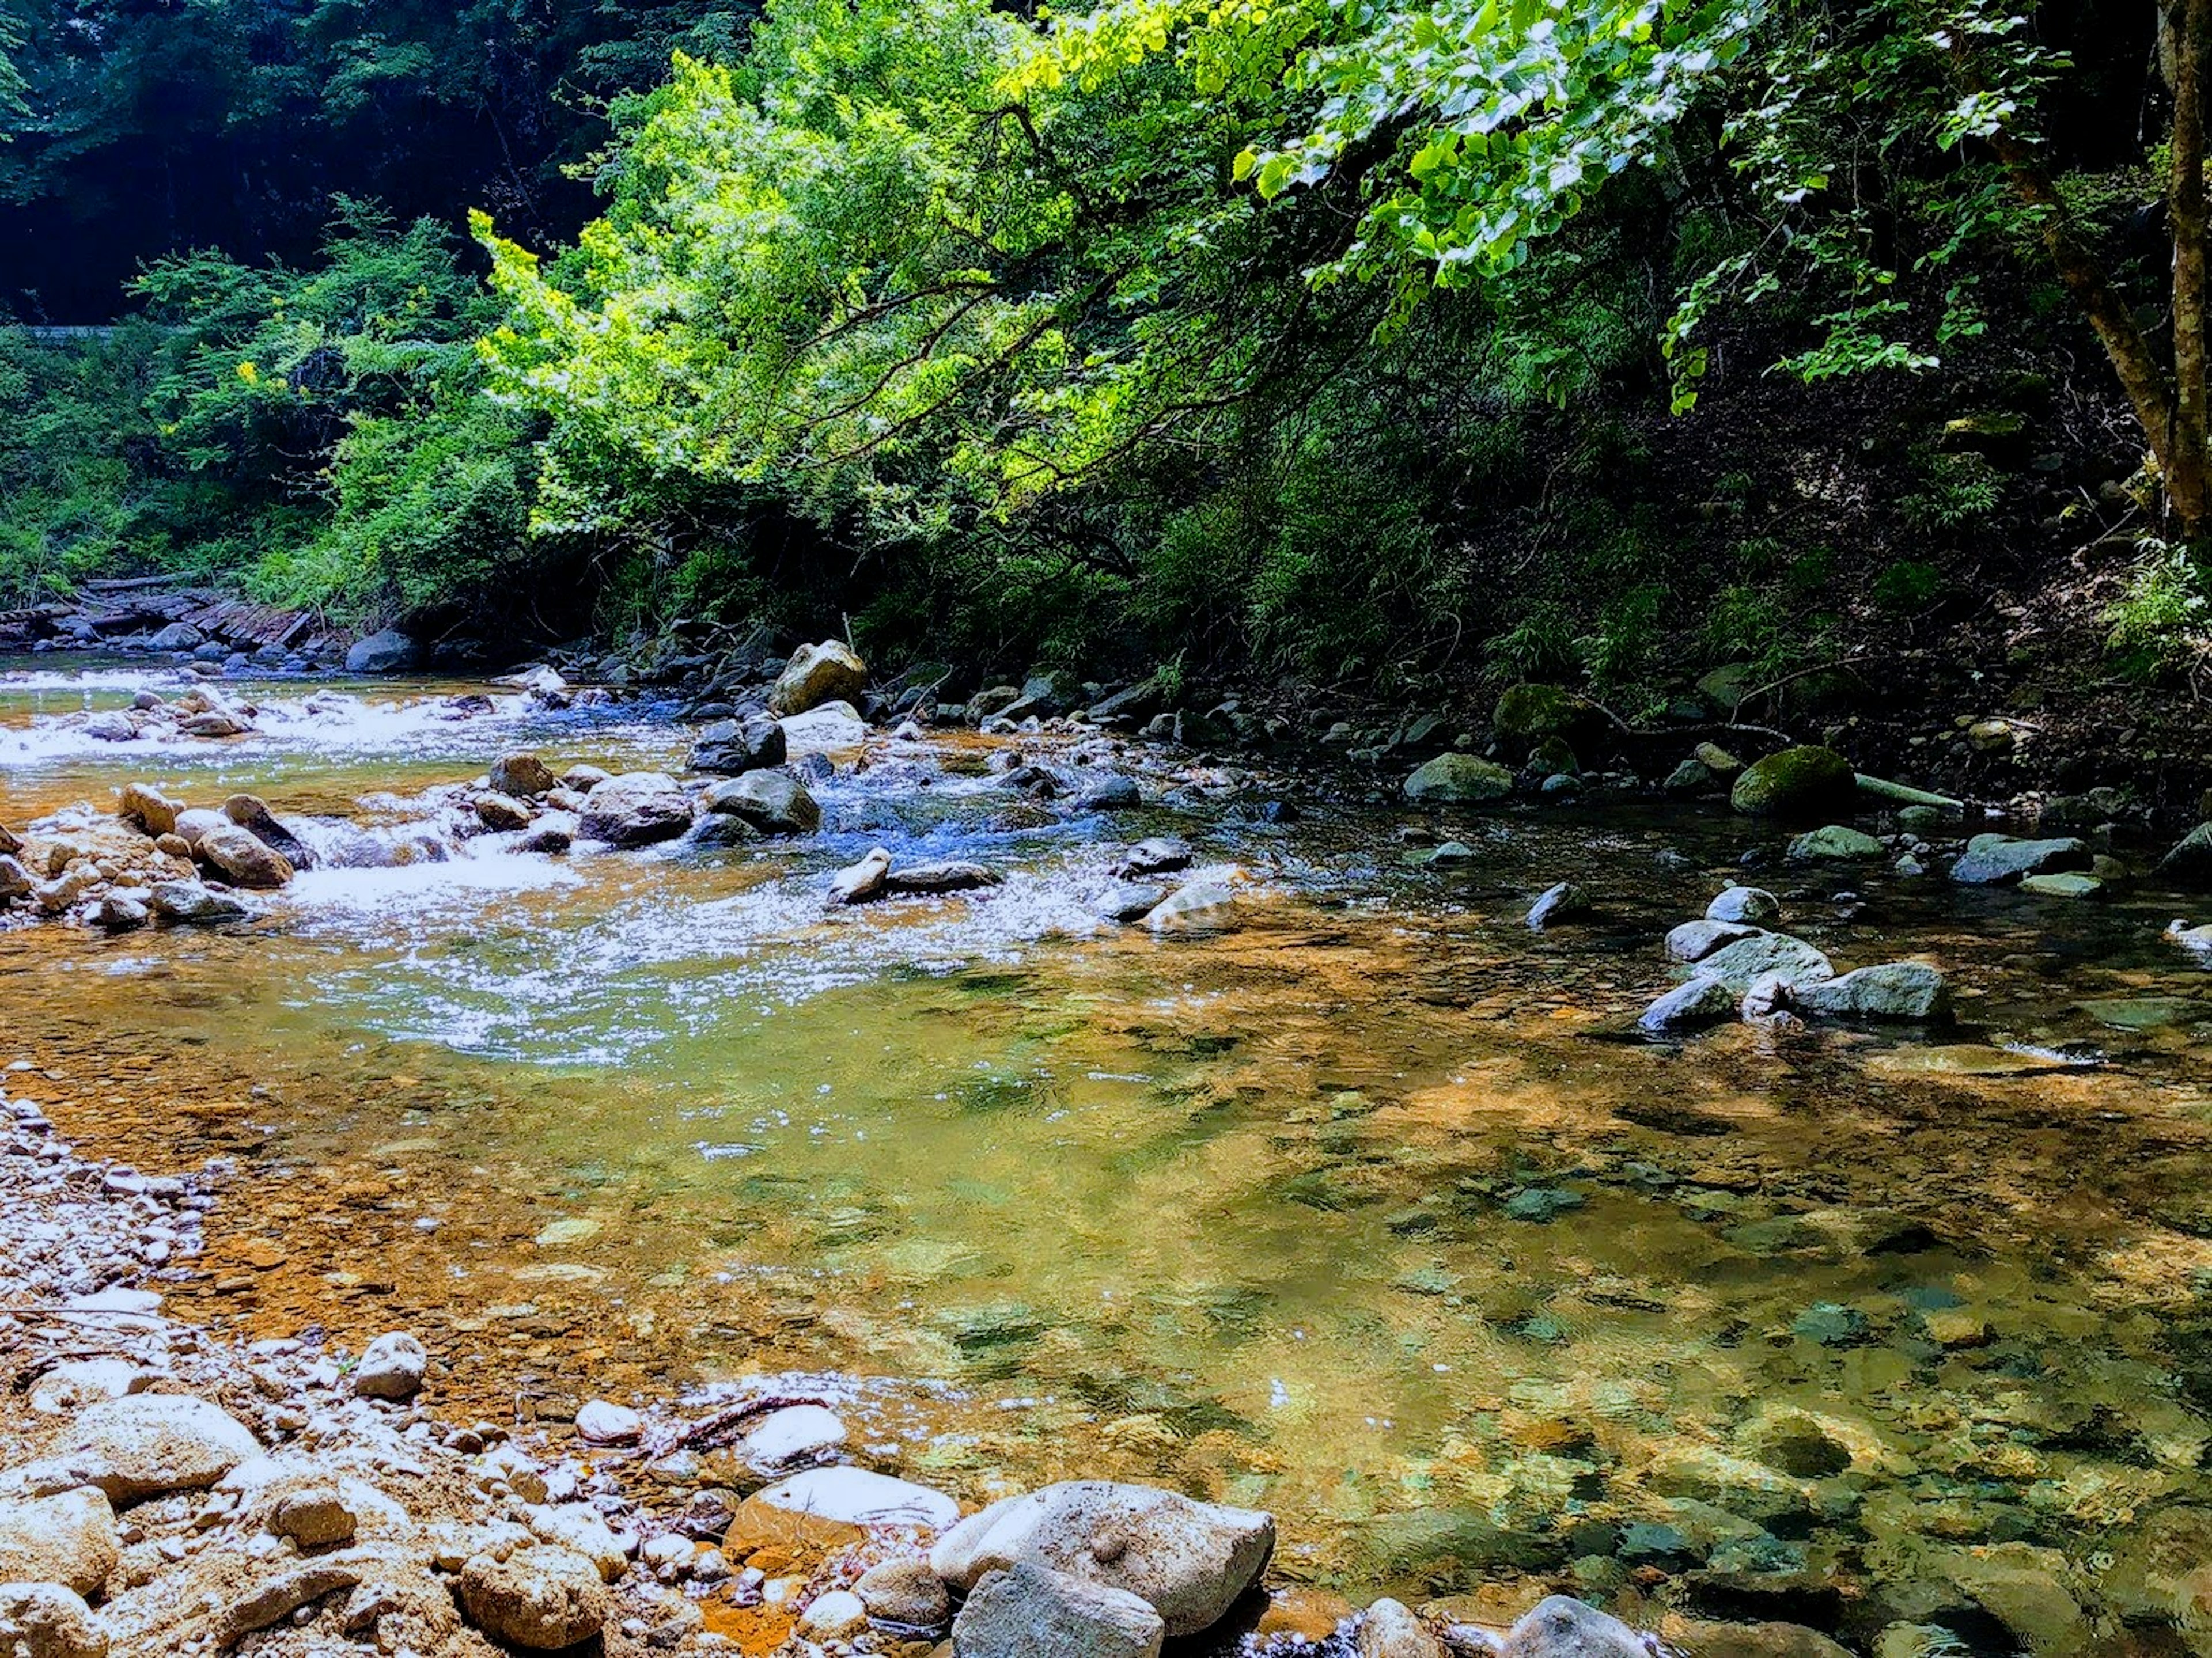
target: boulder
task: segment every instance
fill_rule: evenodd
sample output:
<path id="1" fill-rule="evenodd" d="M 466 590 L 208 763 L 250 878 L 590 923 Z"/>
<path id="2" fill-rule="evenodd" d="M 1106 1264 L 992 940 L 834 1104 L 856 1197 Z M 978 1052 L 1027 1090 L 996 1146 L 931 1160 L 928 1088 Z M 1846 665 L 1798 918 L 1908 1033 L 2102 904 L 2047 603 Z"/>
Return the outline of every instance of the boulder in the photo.
<path id="1" fill-rule="evenodd" d="M 833 1590 L 817 1596 L 799 1617 L 793 1632 L 802 1639 L 811 1642 L 847 1641 L 865 1631 L 869 1618 L 866 1606 L 857 1594 L 847 1590 Z"/>
<path id="2" fill-rule="evenodd" d="M 174 833 L 182 805 L 151 785 L 136 782 L 125 785 L 120 793 L 118 814 L 154 838 Z"/>
<path id="3" fill-rule="evenodd" d="M 396 629 L 386 629 L 360 640 L 349 648 L 343 661 L 346 672 L 357 675 L 383 675 L 404 671 L 415 666 L 422 655 L 417 641 Z"/>
<path id="4" fill-rule="evenodd" d="M 853 1586 L 871 1619 L 902 1629 L 935 1630 L 951 1615 L 951 1601 L 943 1582 L 923 1559 L 908 1557 L 881 1562 L 863 1574 Z"/>
<path id="5" fill-rule="evenodd" d="M 147 905 L 155 916 L 174 925 L 216 925 L 244 918 L 250 913 L 246 904 L 231 895 L 216 893 L 198 880 L 173 880 L 156 884 L 151 890 Z"/>
<path id="6" fill-rule="evenodd" d="M 2027 875 L 2089 869 L 2094 857 L 2087 843 L 2076 838 L 2023 839 L 1988 833 L 1969 840 L 1966 850 L 1950 869 L 1951 878 L 1959 884 L 1980 885 L 2014 884 Z"/>
<path id="7" fill-rule="evenodd" d="M 1532 930 L 1543 931 L 1553 923 L 1586 918 L 1591 912 L 1590 902 L 1582 890 L 1571 883 L 1562 882 L 1548 889 L 1538 897 L 1526 916 L 1526 923 Z"/>
<path id="8" fill-rule="evenodd" d="M 173 833 L 196 853 L 200 840 L 209 829 L 222 827 L 229 821 L 219 811 L 208 808 L 188 808 L 178 813 Z"/>
<path id="9" fill-rule="evenodd" d="M 1708 906 L 1705 917 L 1710 921 L 1752 927 L 1764 927 L 1779 917 L 1781 905 L 1771 892 L 1749 886 L 1730 885 L 1716 896 Z"/>
<path id="10" fill-rule="evenodd" d="M 408 1400 L 421 1390 L 426 1378 L 428 1360 L 426 1350 L 413 1335 L 402 1332 L 389 1332 L 374 1338 L 365 1351 L 353 1377 L 353 1392 L 359 1397 L 392 1401 Z"/>
<path id="11" fill-rule="evenodd" d="M 1841 861 L 1881 858 L 1887 854 L 1883 843 L 1874 836 L 1848 826 L 1832 824 L 1797 835 L 1788 847 L 1787 857 L 1792 862 Z"/>
<path id="12" fill-rule="evenodd" d="M 1011 1569 L 990 1572 L 977 1582 L 953 1625 L 952 1651 L 960 1658 L 1158 1658 L 1163 1645 L 1164 1622 L 1156 1610 L 1133 1594 L 1024 1562 Z"/>
<path id="13" fill-rule="evenodd" d="M 556 778 L 539 756 L 532 753 L 520 752 L 502 756 L 489 768 L 489 780 L 490 788 L 499 793 L 519 798 L 534 798 L 550 793 L 556 785 Z"/>
<path id="14" fill-rule="evenodd" d="M 476 817 L 486 829 L 495 832 L 514 832 L 526 829 L 532 820 L 531 811 L 520 799 L 501 793 L 488 791 L 476 795 L 472 804 Z"/>
<path id="15" fill-rule="evenodd" d="M 1726 944 L 1697 963 L 1698 975 L 1718 980 L 1741 996 L 1757 980 L 1775 975 L 1797 985 L 1834 977 L 1833 967 L 1823 952 L 1788 934 L 1762 932 Z"/>
<path id="16" fill-rule="evenodd" d="M 45 1497 L 0 1503 L 0 1582 L 50 1582 L 62 1584 L 80 1595 L 96 1596 L 103 1591 L 119 1559 L 120 1544 L 112 1505 L 100 1489 L 89 1485 Z"/>
<path id="17" fill-rule="evenodd" d="M 2156 871 L 2160 878 L 2173 884 L 2201 887 L 2212 884 L 2212 822 L 2194 827 L 2160 859 Z"/>
<path id="18" fill-rule="evenodd" d="M 891 859 L 889 851 L 878 846 L 835 875 L 830 887 L 829 900 L 835 905 L 851 906 L 872 902 L 884 896 Z"/>
<path id="19" fill-rule="evenodd" d="M 1362 1617 L 1354 1648 L 1355 1658 L 1450 1658 L 1443 1642 L 1407 1607 L 1395 1600 L 1383 1598 L 1369 1606 Z"/>
<path id="20" fill-rule="evenodd" d="M 580 764 L 572 767 L 563 773 L 560 780 L 562 787 L 578 796 L 587 795 L 599 786 L 611 780 L 611 774 L 600 768 L 587 764 Z"/>
<path id="21" fill-rule="evenodd" d="M 1727 945 L 1759 935 L 1763 929 L 1755 926 L 1719 919 L 1707 918 L 1680 924 L 1668 933 L 1663 948 L 1670 959 L 1685 963 L 1697 963 Z"/>
<path id="22" fill-rule="evenodd" d="M 269 1514 L 268 1528 L 271 1533 L 291 1540 L 301 1549 L 322 1548 L 349 1541 L 356 1533 L 360 1518 L 338 1486 L 318 1482 L 288 1491 L 280 1497 Z"/>
<path id="23" fill-rule="evenodd" d="M 841 1419 L 830 1410 L 818 1406 L 792 1406 L 770 1413 L 744 1436 L 740 1452 L 749 1469 L 765 1478 L 775 1478 L 834 1460 L 848 1439 L 848 1430 Z"/>
<path id="24" fill-rule="evenodd" d="M 709 787 L 701 798 L 701 805 L 707 813 L 733 817 L 767 835 L 797 835 L 811 833 L 819 829 L 823 817 L 818 805 L 799 780 L 784 770 L 757 769 Z"/>
<path id="25" fill-rule="evenodd" d="M 1137 843 L 1116 863 L 1112 872 L 1115 877 L 1125 880 L 1187 869 L 1192 862 L 1193 854 L 1189 846 L 1176 837 L 1155 837 Z"/>
<path id="26" fill-rule="evenodd" d="M 1640 1028 L 1651 1035 L 1669 1034 L 1728 1022 L 1738 1017 L 1739 994 L 1718 979 L 1700 975 L 1661 996 L 1650 1005 L 1638 1021 Z"/>
<path id="27" fill-rule="evenodd" d="M 39 1582 L 0 1582 L 0 1651 L 16 1658 L 105 1658 L 110 1644 L 82 1597 L 59 1583 Z"/>
<path id="28" fill-rule="evenodd" d="M 294 866 L 286 858 L 248 830 L 227 822 L 204 830 L 193 847 L 197 857 L 236 885 L 249 889 L 274 889 L 289 883 L 295 873 Z"/>
<path id="29" fill-rule="evenodd" d="M 1074 804 L 1079 810 L 1089 811 L 1121 811 L 1137 808 L 1143 805 L 1141 791 L 1135 780 L 1121 774 L 1110 774 L 1086 785 L 1077 797 Z"/>
<path id="30" fill-rule="evenodd" d="M 2031 896 L 2074 899 L 2093 899 L 2103 897 L 2106 890 L 2106 883 L 2096 876 L 2075 872 L 2029 875 L 2020 881 L 2020 891 Z"/>
<path id="31" fill-rule="evenodd" d="M 738 1507 L 729 1525 L 730 1546 L 805 1544 L 839 1547 L 874 1529 L 941 1531 L 958 1520 L 958 1504 L 940 1492 L 878 1473 L 848 1467 L 829 1467 L 804 1471 L 752 1494 Z"/>
<path id="32" fill-rule="evenodd" d="M 530 1650 L 556 1650 L 577 1644 L 599 1634 L 606 1620 L 611 1600 L 597 1565 L 585 1556 L 557 1545 L 543 1545 L 515 1551 L 502 1560 L 485 1552 L 472 1556 L 463 1566 L 457 1589 L 468 1621 L 493 1637 Z"/>
<path id="33" fill-rule="evenodd" d="M 317 860 L 313 850 L 301 835 L 276 816 L 261 798 L 243 793 L 228 797 L 220 810 L 225 820 L 246 830 L 283 857 L 296 871 L 313 868 Z"/>
<path id="34" fill-rule="evenodd" d="M 523 1518 L 532 1535 L 544 1542 L 566 1548 L 593 1562 L 603 1582 L 617 1582 L 629 1567 L 629 1557 L 623 1540 L 617 1535 L 602 1515 L 587 1503 L 578 1502 L 555 1505 L 537 1505 L 526 1508 Z"/>
<path id="35" fill-rule="evenodd" d="M 143 889 L 113 889 L 101 896 L 94 912 L 93 921 L 106 932 L 117 933 L 136 930 L 149 925 L 150 912 L 145 901 L 147 895 Z"/>
<path id="36" fill-rule="evenodd" d="M 867 726 L 857 710 L 848 702 L 837 701 L 821 704 L 803 714 L 788 716 L 781 722 L 789 759 L 857 748 L 867 739 Z"/>
<path id="37" fill-rule="evenodd" d="M 0 853 L 0 904 L 28 896 L 32 893 L 38 883 L 17 857 Z"/>
<path id="38" fill-rule="evenodd" d="M 1651 1658 L 1657 1644 L 1616 1619 L 1571 1597 L 1555 1595 L 1545 1599 L 1511 1627 L 1500 1644 L 1498 1658 Z"/>
<path id="39" fill-rule="evenodd" d="M 216 709 L 192 714 L 180 720 L 177 728 L 184 734 L 205 738 L 226 738 L 241 735 L 250 729 L 249 722 L 240 714 L 231 710 Z"/>
<path id="40" fill-rule="evenodd" d="M 764 712 L 715 721 L 702 728 L 687 761 L 690 769 L 700 772 L 735 774 L 765 767 L 781 766 L 787 757 L 787 743 L 781 723 Z"/>
<path id="41" fill-rule="evenodd" d="M 639 772 L 615 776 L 592 789 L 579 816 L 579 831 L 582 837 L 618 847 L 631 847 L 676 838 L 691 827 L 693 815 L 691 799 L 672 778 L 659 773 Z"/>
<path id="42" fill-rule="evenodd" d="M 1550 738 L 1571 746 L 1582 746 L 1602 733 L 1608 721 L 1601 710 L 1587 698 L 1559 686 L 1524 683 L 1512 686 L 1501 695 L 1493 713 L 1492 726 L 1501 743 L 1517 754 L 1528 754 Z"/>
<path id="43" fill-rule="evenodd" d="M 197 649 L 207 642 L 205 636 L 198 628 L 180 621 L 168 623 L 148 638 L 146 647 L 149 651 L 166 653 L 188 653 Z"/>
<path id="44" fill-rule="evenodd" d="M 260 1446 L 248 1428 L 213 1404 L 188 1396 L 146 1394 L 94 1404 L 78 1417 L 54 1457 L 119 1506 L 175 1491 L 206 1489 L 240 1463 L 260 1454 Z"/>
<path id="45" fill-rule="evenodd" d="M 1512 791 L 1512 774 L 1503 767 L 1470 754 L 1453 752 L 1436 756 L 1414 771 L 1404 782 L 1404 793 L 1411 802 L 1430 804 L 1471 804 L 1492 802 L 1506 798 Z"/>
<path id="46" fill-rule="evenodd" d="M 1786 749 L 1753 763 L 1738 775 L 1729 795 L 1733 809 L 1747 815 L 1790 819 L 1821 816 L 1850 805 L 1856 795 L 1856 775 L 1849 762 L 1832 750 L 1809 745 Z"/>
<path id="47" fill-rule="evenodd" d="M 1274 1549 L 1275 1523 L 1266 1513 L 1196 1502 L 1171 1491 L 1103 1481 L 1066 1482 L 994 1504 L 945 1533 L 931 1552 L 931 1565 L 950 1585 L 971 1589 L 987 1573 L 1024 1565 L 1041 1567 L 1135 1594 L 1160 1614 L 1170 1636 L 1189 1635 L 1210 1627 L 1258 1580 Z"/>
<path id="48" fill-rule="evenodd" d="M 860 659 L 841 641 L 829 641 L 797 648 L 771 688 L 768 702 L 774 712 L 782 715 L 801 714 L 831 701 L 853 701 L 865 691 L 867 670 Z"/>
<path id="49" fill-rule="evenodd" d="M 532 823 L 517 843 L 517 851 L 552 856 L 565 855 L 571 848 L 578 829 L 578 818 L 574 813 L 555 811 L 544 814 Z"/>
<path id="50" fill-rule="evenodd" d="M 1950 996 L 1942 974 L 1934 967 L 1912 961 L 1863 967 L 1839 976 L 1814 982 L 1794 981 L 1787 993 L 1787 1005 L 1802 1013 L 1822 1017 L 1852 1020 L 1940 1022 L 1950 1017 Z"/>
<path id="51" fill-rule="evenodd" d="M 637 1411 L 607 1400 L 591 1400 L 578 1410 L 574 1422 L 578 1436 L 586 1443 L 598 1445 L 635 1444 L 643 1431 L 643 1418 Z"/>
<path id="52" fill-rule="evenodd" d="M 946 860 L 895 868 L 885 878 L 885 891 L 891 896 L 940 895 L 998 886 L 1004 884 L 1003 873 L 972 862 Z"/>

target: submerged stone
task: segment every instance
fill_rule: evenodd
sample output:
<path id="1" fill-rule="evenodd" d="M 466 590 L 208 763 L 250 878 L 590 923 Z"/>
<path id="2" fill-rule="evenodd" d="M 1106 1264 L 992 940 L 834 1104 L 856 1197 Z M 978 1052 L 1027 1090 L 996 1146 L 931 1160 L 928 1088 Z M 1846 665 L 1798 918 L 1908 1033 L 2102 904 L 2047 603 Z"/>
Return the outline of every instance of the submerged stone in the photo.
<path id="1" fill-rule="evenodd" d="M 1848 826 L 1831 825 L 1796 836 L 1788 849 L 1787 858 L 1796 862 L 1856 860 L 1879 858 L 1887 854 L 1882 842 L 1870 835 Z"/>
<path id="2" fill-rule="evenodd" d="M 1964 884 L 1981 885 L 2010 884 L 2030 875 L 2087 868 L 2092 856 L 2086 842 L 2072 838 L 2027 840 L 1991 834 L 1972 837 L 1965 853 L 1952 865 L 1951 879 Z"/>
<path id="3" fill-rule="evenodd" d="M 1438 756 L 1415 770 L 1405 781 L 1404 792 L 1409 800 L 1420 803 L 1447 804 L 1478 804 L 1499 800 L 1511 794 L 1513 776 L 1504 768 L 1472 755 L 1455 752 Z"/>

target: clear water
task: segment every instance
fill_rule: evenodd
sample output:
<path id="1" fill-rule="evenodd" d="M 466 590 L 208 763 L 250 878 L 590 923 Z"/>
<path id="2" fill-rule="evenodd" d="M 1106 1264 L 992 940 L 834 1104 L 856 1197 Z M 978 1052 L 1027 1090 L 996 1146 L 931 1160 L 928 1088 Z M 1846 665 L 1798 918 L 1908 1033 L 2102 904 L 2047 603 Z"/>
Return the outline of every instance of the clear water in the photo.
<path id="1" fill-rule="evenodd" d="M 825 834 L 786 849 L 539 859 L 509 854 L 303 878 L 250 932 L 94 938 L 55 927 L 0 934 L 0 1041 L 60 1075 L 33 1079 L 74 1133 L 154 1166 L 228 1155 L 257 1171 L 180 1301 L 262 1333 L 411 1327 L 462 1365 L 448 1398 L 491 1412 L 793 1370 L 868 1377 L 884 1465 L 971 1497 L 1080 1473 L 1153 1479 L 1279 1513 L 1286 1576 L 1421 1595 L 1531 1576 L 1603 1598 L 1642 1590 L 1702 1614 L 1806 1620 L 1865 1643 L 1889 1623 L 1941 1624 L 1984 1649 L 2210 1650 L 2212 1193 L 2204 973 L 2158 934 L 2188 899 L 2150 891 L 2098 908 L 1893 878 L 1767 869 L 1796 930 L 1849 965 L 1923 954 L 1954 974 L 1963 1023 L 1939 1038 L 1729 1029 L 1679 1048 L 1621 1041 L 1621 1025 L 1669 980 L 1658 941 L 1769 837 L 1710 812 L 1569 809 L 1451 825 L 1481 856 L 1447 872 L 1405 866 L 1388 809 L 1321 806 L 1286 828 L 1239 824 L 1218 799 L 1116 823 L 1043 811 L 991 786 L 973 740 L 872 749 L 821 793 Z M 265 717 L 266 738 L 132 753 L 71 738 L 56 717 L 135 689 L 144 671 L 48 674 L 0 681 L 0 819 L 14 824 L 143 776 L 204 805 L 248 786 L 283 812 L 404 814 L 386 796 L 462 780 L 514 747 L 619 769 L 679 760 L 684 733 L 638 714 L 432 717 L 447 685 L 363 689 L 375 709 Z M 1097 926 L 1087 906 L 1127 840 L 1170 829 L 1255 877 L 1229 928 L 1170 937 Z M 976 857 L 1010 874 L 990 895 L 825 913 L 827 873 L 877 841 L 902 857 Z M 1519 919 L 1535 890 L 1571 875 L 1599 899 L 1595 923 L 1534 936 Z"/>

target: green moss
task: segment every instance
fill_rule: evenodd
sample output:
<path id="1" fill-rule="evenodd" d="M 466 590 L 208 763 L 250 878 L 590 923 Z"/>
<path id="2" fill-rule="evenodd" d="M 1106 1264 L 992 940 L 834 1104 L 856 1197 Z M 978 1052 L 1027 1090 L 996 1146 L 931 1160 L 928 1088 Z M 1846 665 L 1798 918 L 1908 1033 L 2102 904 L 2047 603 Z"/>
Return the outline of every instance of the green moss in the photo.
<path id="1" fill-rule="evenodd" d="M 1441 804 L 1480 802 L 1502 799 L 1511 793 L 1512 775 L 1502 767 L 1474 756 L 1451 752 L 1428 762 L 1410 775 L 1404 786 L 1407 798 L 1413 801 Z"/>
<path id="2" fill-rule="evenodd" d="M 1568 740 L 1601 717 L 1589 700 L 1556 685 L 1525 683 L 1513 686 L 1501 695 L 1493 715 L 1493 726 L 1499 737 L 1510 741 L 1533 744 L 1552 737 Z"/>
<path id="3" fill-rule="evenodd" d="M 1807 744 L 1784 750 L 1753 763 L 1739 776 L 1731 793 L 1731 804 L 1736 811 L 1753 816 L 1787 817 L 1818 817 L 1850 802 L 1856 790 L 1855 774 L 1849 762 L 1831 749 Z"/>

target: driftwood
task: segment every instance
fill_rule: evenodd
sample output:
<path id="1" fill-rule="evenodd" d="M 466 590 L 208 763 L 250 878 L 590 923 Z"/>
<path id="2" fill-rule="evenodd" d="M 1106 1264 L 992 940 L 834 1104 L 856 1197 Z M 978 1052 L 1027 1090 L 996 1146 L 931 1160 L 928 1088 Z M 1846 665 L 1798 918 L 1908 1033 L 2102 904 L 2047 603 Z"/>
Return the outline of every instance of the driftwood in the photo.
<path id="1" fill-rule="evenodd" d="M 611 1460 L 659 1459 L 678 1450 L 713 1445 L 751 1419 L 793 1406 L 816 1406 L 830 1408 L 831 1401 L 817 1394 L 770 1393 L 726 1406 L 696 1421 L 678 1427 L 648 1433 L 635 1448 L 602 1450 L 599 1454 Z"/>
<path id="2" fill-rule="evenodd" d="M 1856 784 L 1860 792 L 1900 804 L 1931 806 L 1954 814 L 1963 813 L 1965 807 L 1961 801 L 1906 785 L 1863 774 L 1855 774 Z"/>
<path id="3" fill-rule="evenodd" d="M 141 590 L 158 586 L 179 585 L 184 578 L 174 574 L 162 574 L 139 578 L 89 580 L 80 585 L 89 592 L 116 592 Z"/>

